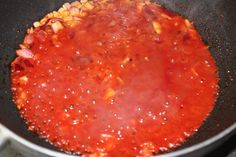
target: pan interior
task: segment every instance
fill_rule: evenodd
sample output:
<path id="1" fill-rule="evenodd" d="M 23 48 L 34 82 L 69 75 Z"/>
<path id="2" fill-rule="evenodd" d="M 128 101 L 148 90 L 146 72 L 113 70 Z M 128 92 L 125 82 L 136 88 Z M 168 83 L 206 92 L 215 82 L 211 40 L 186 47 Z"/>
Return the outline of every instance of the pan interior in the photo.
<path id="1" fill-rule="evenodd" d="M 232 0 L 201 0 L 184 0 L 180 1 L 172 0 L 156 0 L 156 2 L 173 11 L 178 13 L 194 22 L 194 24 L 206 43 L 210 46 L 210 50 L 217 63 L 220 79 L 219 85 L 220 87 L 219 95 L 214 110 L 196 134 L 192 137 L 183 145 L 179 149 L 190 146 L 205 140 L 215 135 L 236 122 L 236 98 L 234 93 L 236 93 L 236 42 L 235 38 L 236 34 L 236 19 L 234 15 L 236 14 L 235 5 L 236 7 L 236 1 Z M 30 141 L 41 146 L 56 150 L 56 148 L 38 137 L 37 135 L 31 132 L 27 131 L 27 127 L 21 118 L 13 102 L 12 101 L 10 87 L 10 64 L 15 56 L 15 50 L 22 41 L 28 27 L 30 27 L 34 21 L 41 19 L 45 14 L 59 8 L 64 3 L 69 1 L 67 0 L 36 0 L 32 1 L 22 0 L 14 0 L 10 1 L 0 1 L 0 21 L 5 23 L 0 25 L 0 108 L 0 122 L 17 134 Z"/>

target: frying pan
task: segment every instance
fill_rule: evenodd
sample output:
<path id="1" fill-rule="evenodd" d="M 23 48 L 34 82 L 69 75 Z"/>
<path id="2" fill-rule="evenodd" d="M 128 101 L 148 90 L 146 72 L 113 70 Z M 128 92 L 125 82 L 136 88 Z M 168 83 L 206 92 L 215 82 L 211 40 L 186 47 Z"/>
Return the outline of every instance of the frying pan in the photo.
<path id="1" fill-rule="evenodd" d="M 156 0 L 156 2 L 173 11 L 178 13 L 192 21 L 201 35 L 204 41 L 210 46 L 210 50 L 217 63 L 220 79 L 219 83 L 220 89 L 215 108 L 196 134 L 192 137 L 178 149 L 163 155 L 167 157 L 180 156 L 200 156 L 214 149 L 232 135 L 236 133 L 236 39 L 236 0 Z M 15 56 L 15 50 L 22 41 L 28 27 L 32 26 L 32 23 L 40 19 L 47 13 L 57 9 L 64 3 L 69 0 L 12 0 L 8 1 L 0 1 L 0 86 L 0 149 L 10 143 L 16 150 L 27 156 L 61 156 L 65 157 L 70 155 L 61 152 L 56 148 L 37 136 L 36 134 L 27 130 L 27 127 L 21 118 L 12 100 L 10 88 L 10 64 Z"/>

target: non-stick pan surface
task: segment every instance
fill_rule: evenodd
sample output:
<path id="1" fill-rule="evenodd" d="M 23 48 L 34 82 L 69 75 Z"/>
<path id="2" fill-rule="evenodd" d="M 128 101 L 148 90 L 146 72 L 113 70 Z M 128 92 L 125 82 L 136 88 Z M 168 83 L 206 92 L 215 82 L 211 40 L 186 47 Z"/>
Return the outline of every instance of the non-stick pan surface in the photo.
<path id="1" fill-rule="evenodd" d="M 167 8 L 178 13 L 192 21 L 203 38 L 205 42 L 209 45 L 212 55 L 215 59 L 218 67 L 220 79 L 219 85 L 220 87 L 219 95 L 214 109 L 210 116 L 197 133 L 181 147 L 177 149 L 190 148 L 200 151 L 204 149 L 198 149 L 210 145 L 205 142 L 205 145 L 195 145 L 201 142 L 207 141 L 212 144 L 216 139 L 223 140 L 225 136 L 236 132 L 236 49 L 236 0 L 156 0 L 155 2 L 161 4 Z M 48 12 L 58 9 L 67 0 L 11 0 L 9 1 L 0 1 L 0 124 L 2 124 L 14 133 L 12 136 L 15 134 L 35 144 L 49 149 L 58 151 L 57 149 L 40 138 L 35 134 L 27 130 L 27 127 L 24 122 L 20 117 L 11 97 L 10 84 L 10 64 L 15 56 L 15 50 L 22 41 L 28 27 L 32 26 L 33 22 L 38 20 L 44 16 Z M 44 149 L 37 151 L 46 151 Z M 190 147 L 194 145 L 196 147 Z"/>

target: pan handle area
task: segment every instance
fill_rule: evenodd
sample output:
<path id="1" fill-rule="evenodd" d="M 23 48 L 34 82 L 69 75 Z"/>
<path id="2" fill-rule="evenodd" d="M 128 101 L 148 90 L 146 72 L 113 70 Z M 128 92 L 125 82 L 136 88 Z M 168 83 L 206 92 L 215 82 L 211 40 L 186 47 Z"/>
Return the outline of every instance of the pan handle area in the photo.
<path id="1" fill-rule="evenodd" d="M 0 152 L 6 147 L 8 142 L 8 138 L 7 133 L 4 126 L 1 124 L 0 125 Z"/>

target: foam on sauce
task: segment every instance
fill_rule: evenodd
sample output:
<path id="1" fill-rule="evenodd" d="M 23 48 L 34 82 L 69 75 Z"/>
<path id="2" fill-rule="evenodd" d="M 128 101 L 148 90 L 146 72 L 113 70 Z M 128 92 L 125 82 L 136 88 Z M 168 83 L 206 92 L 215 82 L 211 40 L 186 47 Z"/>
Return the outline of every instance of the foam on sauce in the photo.
<path id="1" fill-rule="evenodd" d="M 11 76 L 14 99 L 23 117 L 26 121 L 30 129 L 47 139 L 53 144 L 63 150 L 76 153 L 81 153 L 88 156 L 147 156 L 169 150 L 178 146 L 182 143 L 199 128 L 213 107 L 217 91 L 217 72 L 215 63 L 206 45 L 202 42 L 201 38 L 191 23 L 180 16 L 170 12 L 155 4 L 139 5 L 135 2 L 113 1 L 102 9 L 98 7 L 88 12 L 78 25 L 65 28 L 54 34 L 46 33 L 37 28 L 33 34 L 34 42 L 30 49 L 33 53 L 33 58 L 19 57 L 12 63 L 12 71 Z"/>

